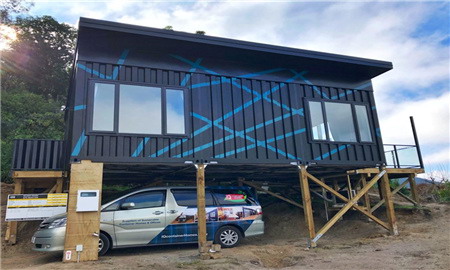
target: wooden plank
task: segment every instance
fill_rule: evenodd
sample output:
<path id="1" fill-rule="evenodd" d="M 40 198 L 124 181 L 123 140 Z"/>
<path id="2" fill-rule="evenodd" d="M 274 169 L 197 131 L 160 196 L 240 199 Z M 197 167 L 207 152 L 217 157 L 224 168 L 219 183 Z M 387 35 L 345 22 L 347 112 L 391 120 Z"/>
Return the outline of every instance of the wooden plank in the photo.
<path id="1" fill-rule="evenodd" d="M 205 187 L 205 164 L 196 164 L 197 170 L 196 178 L 197 198 L 197 205 L 198 227 L 198 245 L 200 256 L 203 252 L 202 251 L 206 244 L 206 218 Z"/>
<path id="2" fill-rule="evenodd" d="M 66 172 L 64 171 L 13 171 L 12 173 L 12 177 L 15 178 L 61 178 L 66 176 Z"/>
<path id="3" fill-rule="evenodd" d="M 345 202 L 349 202 L 349 200 L 345 197 L 329 186 L 323 183 L 319 180 L 310 174 L 308 172 L 308 178 L 312 180 L 314 182 L 327 190 L 340 199 Z M 382 221 L 361 207 L 356 204 L 355 203 L 352 207 L 356 209 L 377 223 L 386 229 L 389 230 L 389 225 L 386 223 Z"/>
<path id="4" fill-rule="evenodd" d="M 368 193 L 364 194 L 364 200 L 363 198 L 364 203 L 364 207 L 370 212 L 368 213 L 372 213 L 371 208 L 370 197 Z M 365 186 L 367 185 L 366 175 L 364 174 L 362 174 L 360 180 L 360 187 L 361 189 Z"/>
<path id="5" fill-rule="evenodd" d="M 418 203 L 410 198 L 404 194 L 400 192 L 397 192 L 396 194 L 407 200 L 416 206 L 418 205 Z"/>
<path id="6" fill-rule="evenodd" d="M 69 251 L 73 254 L 69 260 L 63 256 L 63 262 L 76 262 L 77 258 L 76 245 L 83 244 L 83 250 L 80 254 L 80 261 L 90 261 L 98 259 L 98 244 L 99 239 L 98 235 L 100 231 L 100 208 L 102 184 L 103 172 L 103 163 L 93 163 L 88 160 L 83 160 L 79 163 L 71 164 L 71 169 L 69 195 L 65 241 L 64 249 L 64 256 Z M 99 207 L 99 211 L 93 212 L 76 212 L 78 190 L 100 190 Z"/>
<path id="7" fill-rule="evenodd" d="M 381 184 L 381 190 L 383 194 L 383 197 L 385 200 L 386 213 L 388 218 L 388 222 L 390 226 L 390 230 L 391 234 L 396 235 L 398 235 L 398 229 L 396 219 L 394 206 L 392 198 L 392 196 L 388 174 L 386 173 L 382 178 L 380 182 Z"/>
<path id="8" fill-rule="evenodd" d="M 311 241 L 316 242 L 323 236 L 324 232 L 325 233 L 342 217 L 345 213 L 355 205 L 358 201 L 376 182 L 385 175 L 386 175 L 386 171 L 383 171 L 378 174 L 372 179 L 370 181 L 366 186 L 361 189 L 359 193 L 350 200 L 348 200 L 347 204 L 335 215 L 317 232 L 317 236 Z M 321 183 L 320 181 L 317 182 Z M 309 174 L 308 177 L 310 176 Z"/>
<path id="9" fill-rule="evenodd" d="M 388 174 L 418 174 L 426 172 L 421 168 L 403 168 L 405 169 L 399 168 L 387 168 L 384 170 L 386 170 Z"/>
<path id="10" fill-rule="evenodd" d="M 16 244 L 17 240 L 17 235 L 18 229 L 17 231 L 18 222 L 16 221 L 11 221 L 13 222 L 8 222 L 7 227 L 5 234 L 5 240 L 9 242 L 8 243 L 12 244 Z M 14 187 L 14 194 L 21 194 L 23 193 L 25 188 L 25 184 L 22 179 L 14 179 L 15 184 Z"/>
<path id="11" fill-rule="evenodd" d="M 309 235 L 308 243 L 310 247 L 315 247 L 316 245 L 315 241 L 313 239 L 316 237 L 314 221 L 313 217 L 313 213 L 311 201 L 311 197 L 309 187 L 306 168 L 304 165 L 300 165 L 299 168 L 299 178 L 302 196 L 305 220 L 308 229 Z"/>
<path id="12" fill-rule="evenodd" d="M 410 174 L 408 178 L 408 181 L 410 185 L 411 195 L 412 199 L 417 203 L 417 206 L 419 203 L 419 197 L 417 191 L 416 181 L 415 180 L 416 174 Z"/>
<path id="13" fill-rule="evenodd" d="M 377 174 L 381 171 L 377 168 L 362 168 L 364 169 L 351 170 L 347 171 L 347 174 Z"/>
<path id="14" fill-rule="evenodd" d="M 56 180 L 56 186 L 55 193 L 61 193 L 63 192 L 64 178 L 60 178 Z"/>
<path id="15" fill-rule="evenodd" d="M 266 193 L 279 199 L 289 203 L 293 205 L 303 209 L 304 207 L 304 206 L 294 201 L 279 195 L 273 192 L 266 190 L 255 184 L 250 182 L 245 181 L 241 179 L 238 179 L 239 182 L 252 187 L 259 191 Z"/>

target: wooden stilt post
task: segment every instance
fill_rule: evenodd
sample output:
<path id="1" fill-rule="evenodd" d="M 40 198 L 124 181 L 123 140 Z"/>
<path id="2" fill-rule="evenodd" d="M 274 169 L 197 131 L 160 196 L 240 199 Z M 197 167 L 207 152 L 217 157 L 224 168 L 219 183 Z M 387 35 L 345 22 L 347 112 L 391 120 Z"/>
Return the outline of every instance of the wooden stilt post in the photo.
<path id="1" fill-rule="evenodd" d="M 103 163 L 94 163 L 88 160 L 83 160 L 79 163 L 71 164 L 71 168 L 69 194 L 65 240 L 63 262 L 91 261 L 98 259 L 98 252 L 100 228 L 100 213 L 101 195 L 103 175 Z M 100 192 L 98 211 L 88 212 L 77 212 L 77 204 L 78 190 L 99 190 Z M 83 250 L 77 254 L 76 247 L 77 245 L 83 245 Z"/>
<path id="2" fill-rule="evenodd" d="M 371 209 L 370 198 L 369 194 L 367 193 L 363 195 L 364 201 L 364 206 L 370 214 L 371 213 L 372 213 L 370 209 Z M 360 188 L 362 189 L 363 187 L 367 185 L 366 175 L 365 174 L 361 174 Z"/>
<path id="3" fill-rule="evenodd" d="M 388 221 L 388 223 L 390 227 L 390 233 L 393 235 L 398 235 L 398 230 L 393 201 L 388 174 L 387 172 L 386 174 L 384 174 L 380 182 L 381 190 L 385 204 Z M 381 169 L 384 170 L 384 168 Z"/>
<path id="4" fill-rule="evenodd" d="M 410 185 L 411 195 L 412 199 L 418 204 L 419 204 L 419 199 L 417 191 L 416 181 L 415 180 L 416 174 L 410 174 L 408 178 L 408 180 Z"/>
<path id="5" fill-rule="evenodd" d="M 16 244 L 17 240 L 17 234 L 18 222 L 16 221 L 12 221 L 7 223 L 7 229 L 5 235 L 5 240 L 9 242 L 8 243 L 12 244 Z M 25 184 L 23 180 L 15 177 L 14 182 L 15 182 L 14 189 L 14 194 L 21 194 L 23 193 L 25 188 Z"/>
<path id="6" fill-rule="evenodd" d="M 61 193 L 63 192 L 63 188 L 64 180 L 63 178 L 59 178 L 57 179 L 56 180 L 56 186 L 55 193 Z"/>
<path id="7" fill-rule="evenodd" d="M 206 258 L 204 255 L 208 253 L 207 241 L 206 234 L 206 211 L 205 206 L 206 208 L 205 199 L 205 169 L 206 165 L 201 163 L 196 165 L 197 171 L 196 177 L 197 199 L 197 208 L 198 230 L 198 246 L 201 259 L 202 258 Z"/>
<path id="8" fill-rule="evenodd" d="M 305 220 L 308 229 L 309 235 L 308 243 L 308 247 L 316 247 L 316 242 L 315 244 L 314 238 L 316 237 L 315 230 L 312 207 L 311 198 L 308 180 L 307 176 L 306 165 L 299 165 L 299 177 L 302 196 L 304 212 Z"/>

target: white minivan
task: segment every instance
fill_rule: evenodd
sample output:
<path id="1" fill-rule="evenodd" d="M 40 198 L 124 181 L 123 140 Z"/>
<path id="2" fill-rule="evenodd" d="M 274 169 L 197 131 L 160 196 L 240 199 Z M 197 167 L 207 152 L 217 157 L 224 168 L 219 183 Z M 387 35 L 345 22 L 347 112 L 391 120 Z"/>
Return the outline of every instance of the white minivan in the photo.
<path id="1" fill-rule="evenodd" d="M 129 193 L 102 206 L 99 243 L 99 254 L 103 256 L 110 248 L 118 248 L 166 244 L 193 243 L 197 242 L 197 210 L 196 206 L 197 196 L 195 187 L 163 187 L 144 189 Z M 235 247 L 243 237 L 259 235 L 264 234 L 264 224 L 262 217 L 261 207 L 251 190 L 245 187 L 229 187 L 215 186 L 206 188 L 205 198 L 206 202 L 207 239 L 221 245 L 223 247 Z M 63 251 L 65 238 L 66 214 L 49 217 L 41 223 L 39 228 L 32 238 L 35 251 Z"/>

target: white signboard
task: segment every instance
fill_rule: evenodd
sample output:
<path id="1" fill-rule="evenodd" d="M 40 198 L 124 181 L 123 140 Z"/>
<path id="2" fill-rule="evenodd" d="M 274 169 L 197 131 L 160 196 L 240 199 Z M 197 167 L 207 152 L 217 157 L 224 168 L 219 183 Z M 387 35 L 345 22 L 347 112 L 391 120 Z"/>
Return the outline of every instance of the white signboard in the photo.
<path id="1" fill-rule="evenodd" d="M 8 199 L 6 213 L 5 221 L 17 221 L 38 220 L 42 220 L 48 217 L 67 212 L 67 203 L 68 193 L 50 193 L 48 194 L 16 194 L 8 195 Z"/>

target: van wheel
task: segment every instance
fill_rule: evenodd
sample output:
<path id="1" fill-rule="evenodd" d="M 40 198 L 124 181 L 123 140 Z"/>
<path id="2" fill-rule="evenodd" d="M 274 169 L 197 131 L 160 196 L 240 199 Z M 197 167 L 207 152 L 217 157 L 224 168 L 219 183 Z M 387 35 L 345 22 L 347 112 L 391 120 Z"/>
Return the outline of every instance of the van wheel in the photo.
<path id="1" fill-rule="evenodd" d="M 105 234 L 101 233 L 100 232 L 99 241 L 98 252 L 100 256 L 101 256 L 107 253 L 107 252 L 110 248 L 110 241 L 108 237 Z"/>
<path id="2" fill-rule="evenodd" d="M 242 237 L 242 235 L 240 231 L 236 227 L 230 226 L 223 226 L 216 232 L 215 239 L 215 243 L 217 243 L 221 245 L 221 247 L 225 248 L 229 248 L 234 247 L 238 245 Z"/>

